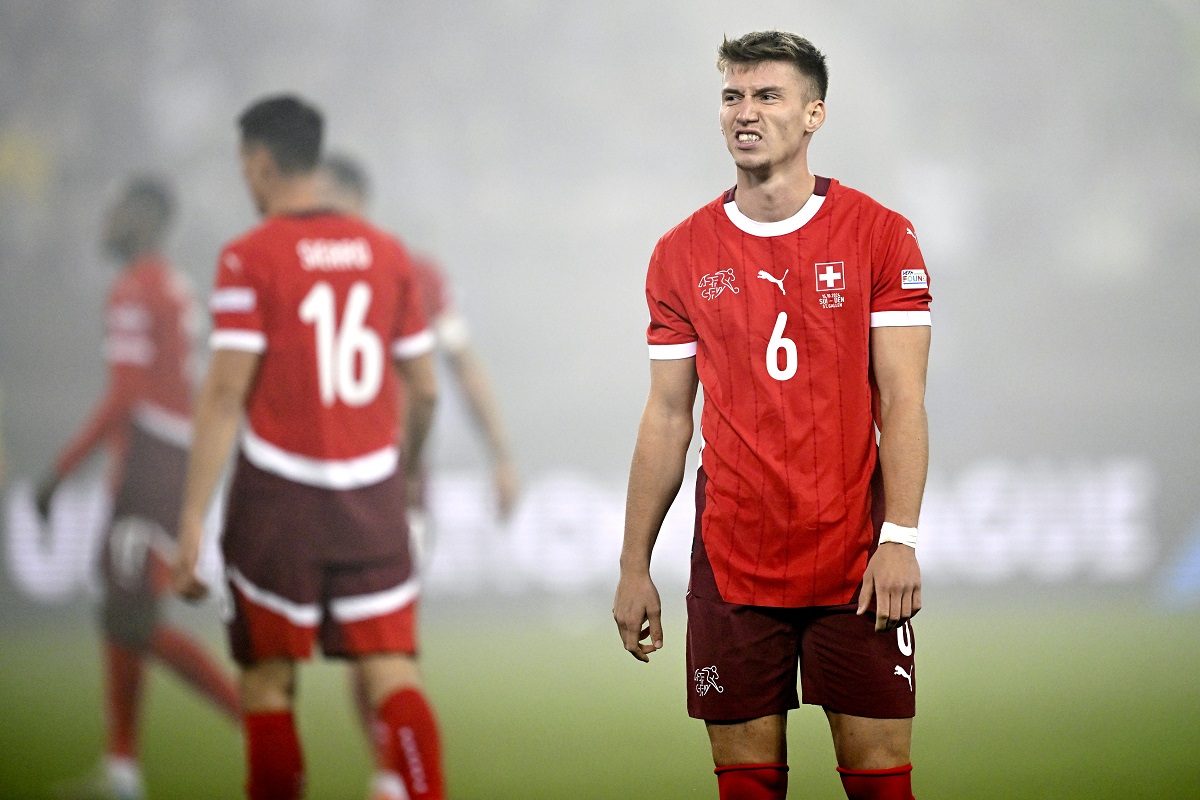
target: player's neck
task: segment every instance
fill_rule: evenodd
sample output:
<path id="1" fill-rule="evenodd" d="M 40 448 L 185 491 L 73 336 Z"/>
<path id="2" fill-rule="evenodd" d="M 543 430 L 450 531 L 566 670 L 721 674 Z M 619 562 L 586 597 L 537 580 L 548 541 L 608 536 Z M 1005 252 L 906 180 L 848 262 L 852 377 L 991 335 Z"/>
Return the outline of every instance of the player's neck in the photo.
<path id="1" fill-rule="evenodd" d="M 282 180 L 276 185 L 265 199 L 263 213 L 265 217 L 308 213 L 319 210 L 322 206 L 319 200 L 316 182 L 311 176 L 305 175 Z"/>
<path id="2" fill-rule="evenodd" d="M 777 169 L 766 174 L 738 169 L 735 199 L 738 210 L 751 220 L 767 223 L 788 219 L 798 213 L 812 195 L 815 187 L 815 177 L 808 168 L 806 160 L 801 160 L 794 169 L 783 171 Z"/>

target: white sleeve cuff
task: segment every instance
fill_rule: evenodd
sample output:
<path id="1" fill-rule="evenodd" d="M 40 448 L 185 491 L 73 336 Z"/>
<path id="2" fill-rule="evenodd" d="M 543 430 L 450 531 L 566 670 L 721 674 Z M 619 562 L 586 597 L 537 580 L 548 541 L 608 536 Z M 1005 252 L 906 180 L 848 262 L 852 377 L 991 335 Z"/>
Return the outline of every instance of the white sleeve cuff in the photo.
<path id="1" fill-rule="evenodd" d="M 872 312 L 870 316 L 870 327 L 897 327 L 920 326 L 931 326 L 931 311 L 890 311 Z"/>
<path id="2" fill-rule="evenodd" d="M 267 349 L 267 338 L 263 332 L 251 330 L 219 329 L 212 332 L 209 339 L 210 349 L 215 350 L 222 349 L 261 353 Z"/>
<path id="3" fill-rule="evenodd" d="M 675 360 L 688 358 L 696 356 L 697 350 L 697 342 L 692 342 L 687 343 L 666 345 L 661 345 L 649 344 L 649 356 L 651 360 Z"/>
<path id="4" fill-rule="evenodd" d="M 436 337 L 431 329 L 427 328 L 418 333 L 395 340 L 392 346 L 393 357 L 400 360 L 407 360 L 427 354 L 434 350 L 436 343 Z"/>

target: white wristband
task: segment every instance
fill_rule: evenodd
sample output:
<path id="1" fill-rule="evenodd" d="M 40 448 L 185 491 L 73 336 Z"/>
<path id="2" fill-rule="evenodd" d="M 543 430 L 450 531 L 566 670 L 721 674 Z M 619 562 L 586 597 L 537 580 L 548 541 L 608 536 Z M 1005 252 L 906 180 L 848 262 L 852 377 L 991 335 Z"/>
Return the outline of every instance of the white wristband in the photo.
<path id="1" fill-rule="evenodd" d="M 917 544 L 918 532 L 917 528 L 904 527 L 888 522 L 884 522 L 881 529 L 879 540 L 880 545 L 888 542 L 904 544 L 915 549 Z"/>

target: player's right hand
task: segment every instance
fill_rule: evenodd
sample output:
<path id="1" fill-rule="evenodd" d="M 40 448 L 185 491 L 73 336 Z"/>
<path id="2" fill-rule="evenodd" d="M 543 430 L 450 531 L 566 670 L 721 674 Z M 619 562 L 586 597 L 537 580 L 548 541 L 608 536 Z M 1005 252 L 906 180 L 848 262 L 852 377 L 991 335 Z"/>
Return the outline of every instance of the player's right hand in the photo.
<path id="1" fill-rule="evenodd" d="M 199 559 L 200 543 L 202 539 L 202 529 L 190 530 L 185 527 L 180 533 L 178 547 L 171 567 L 172 589 L 184 599 L 193 602 L 201 601 L 207 597 L 209 590 L 208 586 L 200 580 L 196 573 L 196 569 Z"/>
<path id="2" fill-rule="evenodd" d="M 52 498 L 58 487 L 59 481 L 57 475 L 51 474 L 43 478 L 38 486 L 36 494 L 36 507 L 39 514 L 43 520 L 49 520 L 50 509 Z"/>
<path id="3" fill-rule="evenodd" d="M 649 654 L 663 647 L 660 597 L 648 572 L 629 575 L 622 572 L 614 600 L 613 614 L 625 649 L 641 662 L 649 662 Z"/>

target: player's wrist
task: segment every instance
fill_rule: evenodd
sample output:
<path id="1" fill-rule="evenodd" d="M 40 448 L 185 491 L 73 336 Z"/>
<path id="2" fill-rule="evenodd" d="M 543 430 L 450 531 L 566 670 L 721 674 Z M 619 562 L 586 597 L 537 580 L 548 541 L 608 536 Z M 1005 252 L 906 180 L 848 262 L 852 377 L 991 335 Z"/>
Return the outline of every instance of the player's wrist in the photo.
<path id="1" fill-rule="evenodd" d="M 890 522 L 884 522 L 880 531 L 879 544 L 892 543 L 902 544 L 915 549 L 917 545 L 918 533 L 918 528 L 901 526 Z"/>

